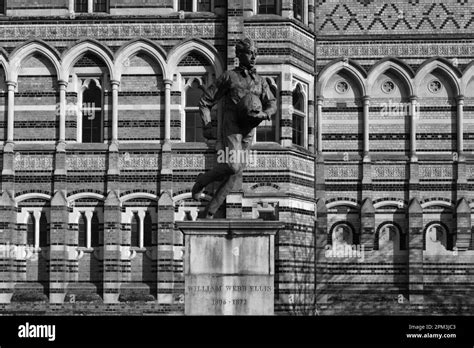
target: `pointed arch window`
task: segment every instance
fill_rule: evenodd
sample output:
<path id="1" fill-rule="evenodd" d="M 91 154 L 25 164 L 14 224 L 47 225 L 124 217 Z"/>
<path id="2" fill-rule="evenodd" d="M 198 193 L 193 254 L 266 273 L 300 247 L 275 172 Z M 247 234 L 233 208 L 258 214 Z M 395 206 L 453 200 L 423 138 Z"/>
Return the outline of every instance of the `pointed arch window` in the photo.
<path id="1" fill-rule="evenodd" d="M 149 212 L 146 212 L 144 220 L 144 246 L 146 247 L 150 247 L 152 246 L 152 242 L 153 228 L 151 214 L 150 216 Z"/>
<path id="2" fill-rule="evenodd" d="M 33 212 L 29 212 L 27 220 L 26 233 L 27 231 L 27 245 L 35 245 L 35 218 Z"/>
<path id="3" fill-rule="evenodd" d="M 47 221 L 46 214 L 43 212 L 40 217 L 39 226 L 39 246 L 42 247 L 46 247 L 48 244 L 48 238 L 49 226 Z"/>
<path id="4" fill-rule="evenodd" d="M 87 246 L 86 242 L 87 230 L 87 225 L 85 213 L 81 213 L 79 217 L 78 226 L 78 246 L 81 247 L 85 247 Z"/>
<path id="5" fill-rule="evenodd" d="M 261 122 L 256 131 L 256 140 L 259 142 L 276 142 L 276 129 L 277 117 L 278 113 L 273 116 L 271 120 L 265 120 Z M 266 81 L 269 86 L 271 91 L 274 96 L 278 99 L 277 95 L 277 86 L 271 78 L 266 78 Z"/>
<path id="6" fill-rule="evenodd" d="M 202 127 L 202 122 L 198 107 L 203 91 L 201 83 L 198 79 L 194 78 L 188 83 L 185 94 L 185 138 L 186 142 L 204 142 L 205 140 L 203 136 Z"/>
<path id="7" fill-rule="evenodd" d="M 82 90 L 82 143 L 99 143 L 103 141 L 103 113 L 102 106 L 103 94 L 99 80 L 95 79 L 90 79 L 85 81 Z"/>
<path id="8" fill-rule="evenodd" d="M 133 247 L 139 247 L 139 230 L 140 226 L 139 217 L 137 212 L 134 212 L 132 216 L 131 223 L 131 239 L 130 239 L 132 248 Z"/>
<path id="9" fill-rule="evenodd" d="M 100 225 L 98 217 L 96 213 L 94 212 L 92 216 L 91 223 L 91 247 L 99 247 L 100 237 Z"/>
<path id="10" fill-rule="evenodd" d="M 300 146 L 305 146 L 305 128 L 306 110 L 306 106 L 305 97 L 302 91 L 302 87 L 299 83 L 294 90 L 292 94 L 293 102 L 293 109 L 292 124 L 293 132 L 292 136 L 293 140 L 293 144 Z"/>

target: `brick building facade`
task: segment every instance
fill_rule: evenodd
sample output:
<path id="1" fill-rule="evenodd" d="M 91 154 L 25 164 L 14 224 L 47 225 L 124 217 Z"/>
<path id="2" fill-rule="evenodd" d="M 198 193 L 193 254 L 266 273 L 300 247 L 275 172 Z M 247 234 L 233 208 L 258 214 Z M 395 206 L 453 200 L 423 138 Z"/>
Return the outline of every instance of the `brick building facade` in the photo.
<path id="1" fill-rule="evenodd" d="M 313 314 L 316 308 L 327 313 L 361 312 L 464 311 L 472 304 L 474 257 L 472 234 L 474 152 L 474 18 L 472 0 L 397 0 L 388 4 L 380 0 L 303 0 L 299 1 L 145 0 L 72 0 L 45 1 L 0 0 L 0 135 L 2 142 L 2 195 L 0 203 L 0 242 L 5 249 L 0 262 L 0 308 L 1 312 L 123 313 L 184 313 L 183 239 L 173 222 L 197 217 L 213 192 L 211 187 L 202 202 L 193 201 L 190 191 L 197 173 L 214 166 L 218 143 L 202 140 L 197 102 L 203 89 L 236 63 L 234 44 L 244 34 L 255 39 L 259 48 L 258 72 L 265 77 L 278 99 L 277 116 L 258 127 L 255 141 L 256 161 L 244 172 L 243 192 L 233 192 L 217 216 L 275 219 L 285 222 L 276 244 L 275 310 L 280 314 L 299 312 Z M 220 108 L 212 115 L 217 133 L 222 115 Z M 360 254 L 338 255 L 344 245 Z"/>

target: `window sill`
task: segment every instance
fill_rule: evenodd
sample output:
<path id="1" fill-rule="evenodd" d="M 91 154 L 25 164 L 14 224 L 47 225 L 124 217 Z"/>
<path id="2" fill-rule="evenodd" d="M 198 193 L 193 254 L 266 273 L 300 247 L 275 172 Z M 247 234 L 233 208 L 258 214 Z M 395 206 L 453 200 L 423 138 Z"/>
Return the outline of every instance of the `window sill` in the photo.
<path id="1" fill-rule="evenodd" d="M 91 247 L 92 248 L 83 247 L 77 247 L 77 250 L 80 251 L 81 251 L 85 253 L 91 253 L 97 248 L 93 248 Z"/>
<path id="2" fill-rule="evenodd" d="M 251 147 L 252 150 L 280 150 L 284 149 L 279 142 L 265 142 L 261 141 L 263 142 L 255 142 Z"/>
<path id="3" fill-rule="evenodd" d="M 147 248 L 145 247 L 142 248 L 138 247 L 130 247 L 130 250 L 133 251 L 137 252 L 138 253 L 145 253 L 147 250 Z"/>

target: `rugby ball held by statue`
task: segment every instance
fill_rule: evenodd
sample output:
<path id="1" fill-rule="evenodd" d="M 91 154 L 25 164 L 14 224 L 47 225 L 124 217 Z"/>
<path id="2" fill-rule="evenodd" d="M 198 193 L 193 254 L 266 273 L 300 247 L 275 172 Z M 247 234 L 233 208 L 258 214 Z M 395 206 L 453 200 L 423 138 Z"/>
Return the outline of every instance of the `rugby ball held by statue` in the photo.
<path id="1" fill-rule="evenodd" d="M 257 126 L 263 121 L 263 118 L 257 116 L 262 112 L 262 104 L 259 97 L 255 94 L 249 93 L 242 98 L 237 105 L 237 109 L 239 114 L 239 118 L 242 126 L 247 126 L 253 128 Z"/>

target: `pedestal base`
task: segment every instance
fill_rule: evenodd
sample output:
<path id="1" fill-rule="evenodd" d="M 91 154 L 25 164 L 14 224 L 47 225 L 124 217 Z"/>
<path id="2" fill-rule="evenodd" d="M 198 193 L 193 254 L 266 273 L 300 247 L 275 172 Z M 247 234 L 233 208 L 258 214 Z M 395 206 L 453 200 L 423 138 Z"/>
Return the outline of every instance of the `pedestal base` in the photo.
<path id="1" fill-rule="evenodd" d="M 274 315 L 274 238 L 279 229 L 283 227 L 281 223 L 272 221 L 235 219 L 237 220 L 215 219 L 209 220 L 188 221 L 176 223 L 178 227 L 185 235 L 185 262 L 184 266 L 185 280 L 185 315 Z"/>

